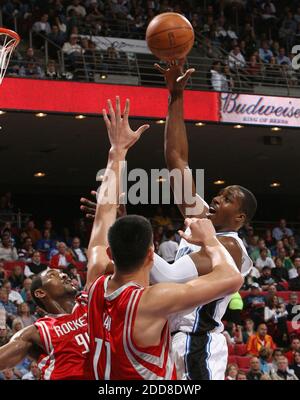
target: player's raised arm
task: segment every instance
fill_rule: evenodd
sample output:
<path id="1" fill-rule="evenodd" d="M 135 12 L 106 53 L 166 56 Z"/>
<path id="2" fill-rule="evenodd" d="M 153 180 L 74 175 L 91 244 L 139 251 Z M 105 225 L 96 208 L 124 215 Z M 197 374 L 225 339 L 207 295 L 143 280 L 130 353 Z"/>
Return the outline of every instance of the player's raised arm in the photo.
<path id="1" fill-rule="evenodd" d="M 182 173 L 178 178 L 171 179 L 171 185 L 174 192 L 175 199 L 183 216 L 204 217 L 207 210 L 205 202 L 196 193 L 193 177 L 188 165 L 188 143 L 186 129 L 184 121 L 183 92 L 189 78 L 195 69 L 189 69 L 183 74 L 183 59 L 178 63 L 173 62 L 165 70 L 157 64 L 154 66 L 164 75 L 169 93 L 168 115 L 166 119 L 164 144 L 165 160 L 169 171 L 177 169 Z M 190 205 L 191 199 L 187 199 L 183 191 L 179 190 L 184 185 L 191 190 L 191 195 L 197 199 Z M 192 208 L 194 211 L 188 210 Z"/>
<path id="2" fill-rule="evenodd" d="M 41 346 L 41 341 L 36 327 L 32 325 L 25 328 L 18 332 L 11 338 L 10 342 L 1 347 L 0 348 L 0 372 L 8 368 L 12 368 L 19 364 L 25 357 L 29 355 L 33 347 L 36 346 L 36 347 Z"/>
<path id="3" fill-rule="evenodd" d="M 102 110 L 111 146 L 109 152 L 107 165 L 102 184 L 97 199 L 97 204 L 91 236 L 88 248 L 88 255 L 87 290 L 95 279 L 102 275 L 111 262 L 106 253 L 106 249 L 108 245 L 107 238 L 107 234 L 110 227 L 115 222 L 119 201 L 121 173 L 122 173 L 123 165 L 128 150 L 139 138 L 144 131 L 148 129 L 149 125 L 144 125 L 134 131 L 130 128 L 128 120 L 130 103 L 127 98 L 123 118 L 121 113 L 119 96 L 117 97 L 115 111 L 110 100 L 108 100 L 108 107 L 110 116 L 109 120 L 106 110 Z"/>
<path id="4" fill-rule="evenodd" d="M 199 305 L 205 304 L 225 296 L 239 290 L 243 282 L 243 279 L 236 266 L 230 254 L 218 240 L 215 234 L 215 230 L 210 220 L 206 219 L 188 219 L 186 222 L 191 230 L 191 236 L 186 236 L 182 231 L 181 234 L 188 242 L 202 246 L 210 259 L 212 264 L 212 272 L 183 284 L 162 283 L 153 286 L 148 289 L 143 298 L 143 303 L 152 302 L 148 306 L 147 310 L 155 315 L 159 315 L 163 318 L 171 314 L 189 309 Z"/>

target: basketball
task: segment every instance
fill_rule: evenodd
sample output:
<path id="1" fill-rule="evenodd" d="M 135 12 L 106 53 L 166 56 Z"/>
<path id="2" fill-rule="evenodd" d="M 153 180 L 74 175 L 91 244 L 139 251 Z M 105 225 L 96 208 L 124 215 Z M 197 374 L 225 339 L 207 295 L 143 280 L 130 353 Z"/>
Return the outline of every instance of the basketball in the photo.
<path id="1" fill-rule="evenodd" d="M 190 51 L 194 43 L 194 31 L 192 25 L 185 17 L 180 14 L 171 12 L 167 12 L 158 15 L 152 19 L 148 26 L 146 33 L 146 40 L 149 48 L 154 55 L 161 60 L 168 61 L 185 58 Z"/>

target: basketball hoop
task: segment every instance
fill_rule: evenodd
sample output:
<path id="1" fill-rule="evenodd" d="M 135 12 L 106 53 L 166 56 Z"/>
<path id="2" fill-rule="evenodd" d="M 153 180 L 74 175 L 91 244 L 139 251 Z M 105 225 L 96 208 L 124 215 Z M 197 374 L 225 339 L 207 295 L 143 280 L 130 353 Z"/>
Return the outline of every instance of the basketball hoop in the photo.
<path id="1" fill-rule="evenodd" d="M 15 32 L 11 30 L 4 28 L 0 28 L 0 84 L 1 84 L 6 72 L 12 53 L 19 43 L 20 41 L 20 36 Z"/>

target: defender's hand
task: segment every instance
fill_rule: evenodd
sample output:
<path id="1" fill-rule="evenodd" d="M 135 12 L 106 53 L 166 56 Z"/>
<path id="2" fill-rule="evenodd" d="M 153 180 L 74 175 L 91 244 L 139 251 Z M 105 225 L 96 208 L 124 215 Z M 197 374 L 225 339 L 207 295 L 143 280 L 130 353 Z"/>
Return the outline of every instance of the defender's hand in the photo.
<path id="1" fill-rule="evenodd" d="M 217 242 L 215 229 L 211 221 L 208 219 L 202 218 L 204 219 L 192 218 L 186 218 L 185 223 L 186 227 L 189 227 L 191 231 L 190 236 L 182 231 L 179 231 L 180 236 L 182 237 L 190 243 L 198 245 L 215 245 Z"/>
<path id="2" fill-rule="evenodd" d="M 108 117 L 106 109 L 103 109 L 103 116 L 107 129 L 112 151 L 123 152 L 127 150 L 134 145 L 144 131 L 149 128 L 149 125 L 144 125 L 140 127 L 135 131 L 131 129 L 128 121 L 130 106 L 130 100 L 126 99 L 125 106 L 122 119 L 120 104 L 120 99 L 118 95 L 116 98 L 116 106 L 114 111 L 110 98 L 107 102 L 110 118 Z"/>

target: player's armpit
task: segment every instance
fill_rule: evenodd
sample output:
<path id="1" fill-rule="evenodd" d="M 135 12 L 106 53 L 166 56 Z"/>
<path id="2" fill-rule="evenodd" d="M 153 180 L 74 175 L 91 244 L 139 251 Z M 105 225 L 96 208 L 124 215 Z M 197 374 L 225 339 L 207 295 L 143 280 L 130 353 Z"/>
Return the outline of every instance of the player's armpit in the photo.
<path id="1" fill-rule="evenodd" d="M 34 346 L 41 346 L 41 340 L 37 328 L 33 325 L 25 328 L 18 332 L 11 338 L 10 342 L 0 348 L 0 371 L 1 371 L 7 368 L 13 368 L 23 360 L 31 351 Z"/>

